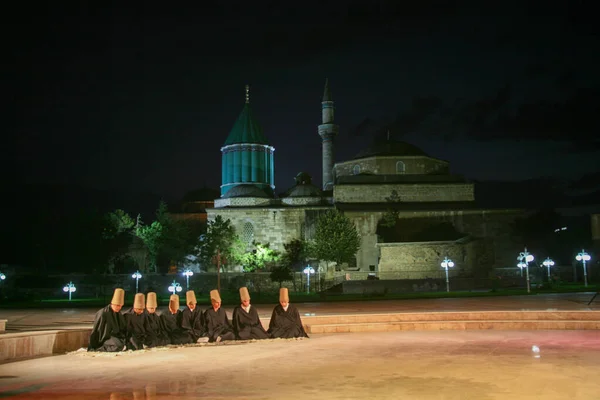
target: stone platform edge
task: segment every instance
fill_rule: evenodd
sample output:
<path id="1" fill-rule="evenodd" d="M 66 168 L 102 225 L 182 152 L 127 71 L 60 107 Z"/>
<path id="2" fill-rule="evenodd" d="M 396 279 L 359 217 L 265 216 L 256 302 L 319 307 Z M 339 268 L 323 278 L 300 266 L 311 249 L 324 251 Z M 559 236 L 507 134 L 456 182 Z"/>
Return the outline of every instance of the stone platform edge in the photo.
<path id="1" fill-rule="evenodd" d="M 61 354 L 77 350 L 88 345 L 91 332 L 91 328 L 85 329 L 55 330 L 11 333 L 5 333 L 0 336 L 0 363 L 15 361 L 32 358 Z"/>

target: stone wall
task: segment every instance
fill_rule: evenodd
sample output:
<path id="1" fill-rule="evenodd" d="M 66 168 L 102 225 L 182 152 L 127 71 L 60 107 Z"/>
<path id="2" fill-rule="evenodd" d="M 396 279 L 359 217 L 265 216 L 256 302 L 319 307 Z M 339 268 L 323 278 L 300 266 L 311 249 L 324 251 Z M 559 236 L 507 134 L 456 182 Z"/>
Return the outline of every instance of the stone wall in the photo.
<path id="1" fill-rule="evenodd" d="M 369 173 L 379 175 L 391 175 L 396 174 L 396 163 L 401 160 L 405 165 L 404 174 L 448 174 L 448 162 L 424 156 L 377 156 L 337 163 L 334 168 L 336 177 L 343 176 L 354 175 L 353 171 L 355 166 L 359 164 L 361 173 Z"/>
<path id="2" fill-rule="evenodd" d="M 211 209 L 207 210 L 209 220 L 213 220 L 217 215 L 221 215 L 225 220 L 230 219 L 238 234 L 242 234 L 247 223 L 252 224 L 254 235 L 254 240 L 263 243 L 270 243 L 271 248 L 281 251 L 285 250 L 283 245 L 294 239 L 302 239 L 306 212 L 312 210 L 324 210 L 331 209 L 331 207 L 306 207 L 304 208 L 241 208 Z"/>
<path id="3" fill-rule="evenodd" d="M 336 185 L 334 188 L 334 198 L 335 202 L 352 203 L 379 202 L 385 203 L 391 195 L 392 191 L 396 191 L 399 197 L 399 202 L 434 202 L 457 201 L 474 201 L 474 185 L 469 183 L 453 184 L 443 184 L 350 184 Z"/>
<path id="4" fill-rule="evenodd" d="M 429 225 L 449 222 L 459 231 L 471 236 L 478 240 L 467 241 L 461 244 L 467 257 L 465 262 L 474 274 L 481 274 L 492 268 L 511 266 L 514 264 L 515 253 L 519 251 L 519 245 L 513 242 L 510 233 L 510 223 L 523 212 L 516 210 L 471 210 L 469 211 L 429 211 L 403 212 L 399 214 L 400 224 L 405 223 L 413 229 L 420 226 L 424 228 Z M 380 212 L 358 211 L 346 211 L 345 215 L 353 221 L 361 237 L 361 246 L 357 254 L 357 266 L 362 271 L 369 271 L 369 265 L 379 266 L 384 257 L 381 253 L 382 260 L 380 260 L 380 246 L 377 234 L 377 226 L 384 213 Z M 398 264 L 395 270 L 401 270 L 404 261 Z M 427 243 L 420 246 L 427 247 Z"/>

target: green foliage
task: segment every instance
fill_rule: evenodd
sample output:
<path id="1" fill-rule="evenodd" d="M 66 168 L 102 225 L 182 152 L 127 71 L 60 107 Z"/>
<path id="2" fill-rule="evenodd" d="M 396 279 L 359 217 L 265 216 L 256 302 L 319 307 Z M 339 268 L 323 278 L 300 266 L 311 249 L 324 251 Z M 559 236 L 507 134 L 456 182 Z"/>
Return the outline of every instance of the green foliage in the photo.
<path id="1" fill-rule="evenodd" d="M 327 262 L 334 262 L 339 266 L 344 263 L 351 262 L 354 258 L 360 246 L 360 237 L 353 223 L 347 217 L 337 210 L 332 210 L 320 216 L 317 222 L 313 244 L 316 257 Z"/>
<path id="2" fill-rule="evenodd" d="M 250 251 L 245 253 L 241 258 L 241 263 L 245 272 L 253 272 L 265 268 L 268 264 L 279 260 L 280 256 L 279 252 L 270 248 L 270 243 L 263 244 L 258 242 L 253 242 L 252 244 L 254 248 Z"/>
<path id="3" fill-rule="evenodd" d="M 291 269 L 287 266 L 279 266 L 273 268 L 270 274 L 270 279 L 274 282 L 278 282 L 281 289 L 283 282 L 288 281 L 293 281 L 293 273 Z"/>
<path id="4" fill-rule="evenodd" d="M 294 239 L 289 242 L 284 244 L 285 253 L 281 256 L 281 264 L 289 268 L 294 269 L 301 266 L 305 263 L 307 257 L 310 250 L 308 243 L 302 240 L 298 239 Z"/>
<path id="5" fill-rule="evenodd" d="M 386 200 L 390 205 L 387 210 L 382 217 L 380 224 L 384 227 L 388 228 L 392 228 L 396 226 L 397 222 L 398 222 L 399 212 L 394 209 L 391 205 L 391 203 L 397 203 L 401 200 L 396 190 L 392 190 L 390 197 L 387 197 Z"/>
<path id="6" fill-rule="evenodd" d="M 139 227 L 136 231 L 137 237 L 141 239 L 148 253 L 148 257 L 150 261 L 150 263 L 154 268 L 155 272 L 158 272 L 157 263 L 157 258 L 162 245 L 163 226 L 160 222 L 155 221 L 150 225 L 144 225 Z"/>
<path id="7" fill-rule="evenodd" d="M 213 220 L 208 222 L 205 234 L 201 236 L 200 242 L 197 248 L 197 256 L 203 265 L 216 265 L 216 257 L 218 252 L 228 262 L 235 260 L 240 257 L 240 243 L 238 239 L 234 228 L 229 219 L 225 220 L 219 215 Z"/>
<path id="8" fill-rule="evenodd" d="M 106 224 L 103 230 L 102 235 L 103 238 L 108 240 L 117 238 L 119 235 L 126 234 L 130 234 L 135 225 L 135 221 L 131 217 L 131 216 L 121 209 L 118 209 L 113 212 L 110 212 L 105 215 Z"/>

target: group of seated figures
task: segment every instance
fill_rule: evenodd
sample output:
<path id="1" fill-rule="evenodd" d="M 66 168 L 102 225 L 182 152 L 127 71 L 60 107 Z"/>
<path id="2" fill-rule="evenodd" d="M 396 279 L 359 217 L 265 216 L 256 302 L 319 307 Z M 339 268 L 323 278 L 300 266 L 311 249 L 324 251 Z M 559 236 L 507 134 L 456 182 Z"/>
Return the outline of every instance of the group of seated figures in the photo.
<path id="1" fill-rule="evenodd" d="M 264 329 L 256 309 L 250 303 L 250 297 L 247 287 L 239 288 L 241 304 L 234 308 L 231 323 L 222 307 L 220 295 L 216 289 L 210 292 L 211 307 L 202 312 L 198 307 L 194 291 L 190 290 L 186 292 L 186 307 L 181 312 L 178 295 L 170 295 L 168 310 L 161 312 L 157 312 L 157 300 L 156 293 L 150 291 L 146 296 L 140 292 L 135 295 L 133 307 L 125 312 L 121 312 L 124 302 L 125 291 L 120 288 L 115 289 L 111 303 L 96 313 L 87 351 L 110 352 L 137 350 L 149 347 L 232 340 L 308 337 L 303 327 L 297 308 L 289 302 L 289 294 L 286 288 L 280 288 L 279 304 L 274 308 L 268 330 Z"/>

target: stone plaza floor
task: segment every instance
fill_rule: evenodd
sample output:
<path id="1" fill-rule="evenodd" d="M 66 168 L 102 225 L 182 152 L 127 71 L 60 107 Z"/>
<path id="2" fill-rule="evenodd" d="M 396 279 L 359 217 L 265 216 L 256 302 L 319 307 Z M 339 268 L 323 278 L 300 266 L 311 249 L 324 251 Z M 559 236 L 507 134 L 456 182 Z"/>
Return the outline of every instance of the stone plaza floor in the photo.
<path id="1" fill-rule="evenodd" d="M 314 335 L 308 340 L 272 340 L 162 348 L 113 354 L 89 353 L 81 351 L 68 354 L 0 365 L 0 397 L 17 400 L 58 399 L 98 400 L 135 399 L 400 399 L 497 400 L 522 399 L 594 399 L 600 396 L 600 331 L 424 331 L 397 332 Z"/>
<path id="2" fill-rule="evenodd" d="M 280 399 L 284 398 L 337 399 L 545 399 L 600 399 L 600 330 L 547 330 L 527 331 L 493 330 L 455 331 L 410 331 L 338 334 L 313 334 L 310 339 L 233 342 L 162 348 L 112 354 L 88 353 L 83 349 L 68 354 L 0 364 L 0 399 L 113 399 Z M 389 300 L 361 302 L 315 303 L 296 304 L 302 315 L 449 311 L 564 310 L 600 310 L 600 301 L 587 305 L 593 293 L 426 300 Z M 0 310 L 0 318 L 7 319 L 9 332 L 87 326 L 91 324 L 95 309 L 47 309 L 43 310 Z M 269 317 L 272 306 L 257 304 L 261 317 Z M 224 306 L 229 313 L 232 307 Z"/>

